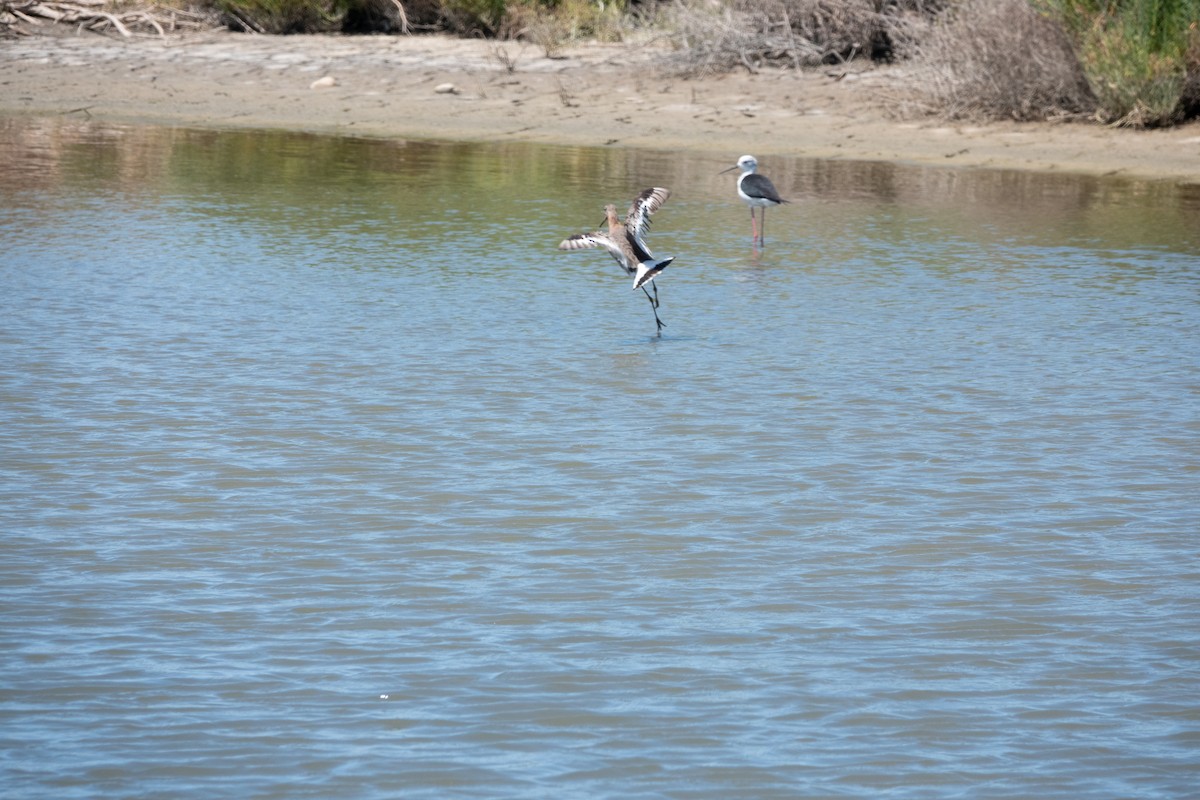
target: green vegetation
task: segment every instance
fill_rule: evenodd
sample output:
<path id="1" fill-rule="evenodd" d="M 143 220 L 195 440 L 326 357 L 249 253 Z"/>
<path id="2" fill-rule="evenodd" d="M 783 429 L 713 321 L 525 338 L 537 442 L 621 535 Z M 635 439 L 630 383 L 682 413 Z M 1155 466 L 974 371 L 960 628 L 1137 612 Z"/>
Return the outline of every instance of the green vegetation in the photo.
<path id="1" fill-rule="evenodd" d="M 1096 116 L 1105 121 L 1138 126 L 1167 124 L 1181 118 L 1195 102 L 1196 85 L 1200 78 L 1200 0 L 1039 0 L 1039 4 L 1066 29 L 1076 46 L 1076 53 L 1089 85 L 1096 98 Z"/>

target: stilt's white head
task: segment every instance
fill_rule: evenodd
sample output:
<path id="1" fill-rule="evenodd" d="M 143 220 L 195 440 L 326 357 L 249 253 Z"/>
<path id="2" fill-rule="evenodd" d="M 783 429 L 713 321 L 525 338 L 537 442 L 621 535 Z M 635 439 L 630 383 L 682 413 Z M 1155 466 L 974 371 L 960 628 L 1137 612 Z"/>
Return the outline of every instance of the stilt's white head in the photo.
<path id="1" fill-rule="evenodd" d="M 752 173 L 756 171 L 758 165 L 755 157 L 751 155 L 744 155 L 740 157 L 735 165 L 721 171 L 721 174 L 729 172 L 739 168 L 745 173 Z"/>

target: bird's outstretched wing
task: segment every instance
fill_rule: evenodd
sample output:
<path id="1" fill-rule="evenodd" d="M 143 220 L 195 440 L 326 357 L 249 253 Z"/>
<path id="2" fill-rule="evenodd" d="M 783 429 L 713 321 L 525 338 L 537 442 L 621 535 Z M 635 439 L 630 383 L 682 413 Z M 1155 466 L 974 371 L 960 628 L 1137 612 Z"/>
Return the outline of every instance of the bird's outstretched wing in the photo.
<path id="1" fill-rule="evenodd" d="M 671 194 L 670 189 L 659 187 L 644 189 L 633 201 L 627 213 L 625 225 L 627 230 L 639 240 L 643 238 L 650 224 L 649 217 L 663 205 Z"/>
<path id="2" fill-rule="evenodd" d="M 558 246 L 558 250 L 578 250 L 596 248 L 603 248 L 628 272 L 632 272 L 633 266 L 627 263 L 627 257 L 618 244 L 606 234 L 600 232 L 575 234 L 563 240 Z"/>
<path id="3" fill-rule="evenodd" d="M 558 246 L 558 250 L 576 250 L 600 247 L 613 251 L 619 252 L 619 248 L 613 240 L 603 233 L 596 232 L 594 233 L 580 233 L 572 235 L 562 241 Z"/>

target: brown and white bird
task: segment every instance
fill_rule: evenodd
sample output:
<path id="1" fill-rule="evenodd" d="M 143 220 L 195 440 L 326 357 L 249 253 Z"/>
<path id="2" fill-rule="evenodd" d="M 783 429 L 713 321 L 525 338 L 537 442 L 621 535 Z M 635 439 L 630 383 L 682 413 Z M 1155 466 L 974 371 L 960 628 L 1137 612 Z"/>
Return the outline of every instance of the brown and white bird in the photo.
<path id="1" fill-rule="evenodd" d="M 722 171 L 722 173 L 741 168 L 743 173 L 737 181 L 737 191 L 740 198 L 749 206 L 752 222 L 752 241 L 756 246 L 765 244 L 765 208 L 790 202 L 780 197 L 773 183 L 766 177 L 756 172 L 758 165 L 756 158 L 751 155 L 742 155 L 734 166 Z M 754 208 L 761 208 L 761 221 L 756 221 Z"/>
<path id="2" fill-rule="evenodd" d="M 645 244 L 644 237 L 650 224 L 650 216 L 662 206 L 671 194 L 668 188 L 656 187 L 645 189 L 634 199 L 623 223 L 619 217 L 615 204 L 608 204 L 605 208 L 608 230 L 575 234 L 562 241 L 557 248 L 561 250 L 576 250 L 600 247 L 606 249 L 627 274 L 633 277 L 633 290 L 642 289 L 650 302 L 654 314 L 659 335 L 665 325 L 656 313 L 659 305 L 657 286 L 654 280 L 675 258 L 656 259 Z M 655 291 L 653 297 L 646 287 L 650 283 Z"/>

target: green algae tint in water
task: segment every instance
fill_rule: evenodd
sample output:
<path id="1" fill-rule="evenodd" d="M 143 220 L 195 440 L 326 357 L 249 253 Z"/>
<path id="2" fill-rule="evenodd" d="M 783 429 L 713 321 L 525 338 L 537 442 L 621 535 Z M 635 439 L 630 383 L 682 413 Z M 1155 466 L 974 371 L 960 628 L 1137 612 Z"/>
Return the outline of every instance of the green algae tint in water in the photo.
<path id="1" fill-rule="evenodd" d="M 6 797 L 898 797 L 1178 798 L 1195 786 L 1197 426 L 1198 199 L 1186 187 L 1088 178 L 763 158 L 763 169 L 793 204 L 768 212 L 766 249 L 756 254 L 724 158 L 644 152 L 339 140 L 302 136 L 77 125 L 5 121 L 0 220 L 0 501 L 4 744 L 0 780 Z M 659 281 L 666 332 L 658 340 L 645 300 L 603 253 L 559 254 L 554 246 L 650 184 L 673 189 L 650 234 L 655 253 L 677 258 Z"/>

